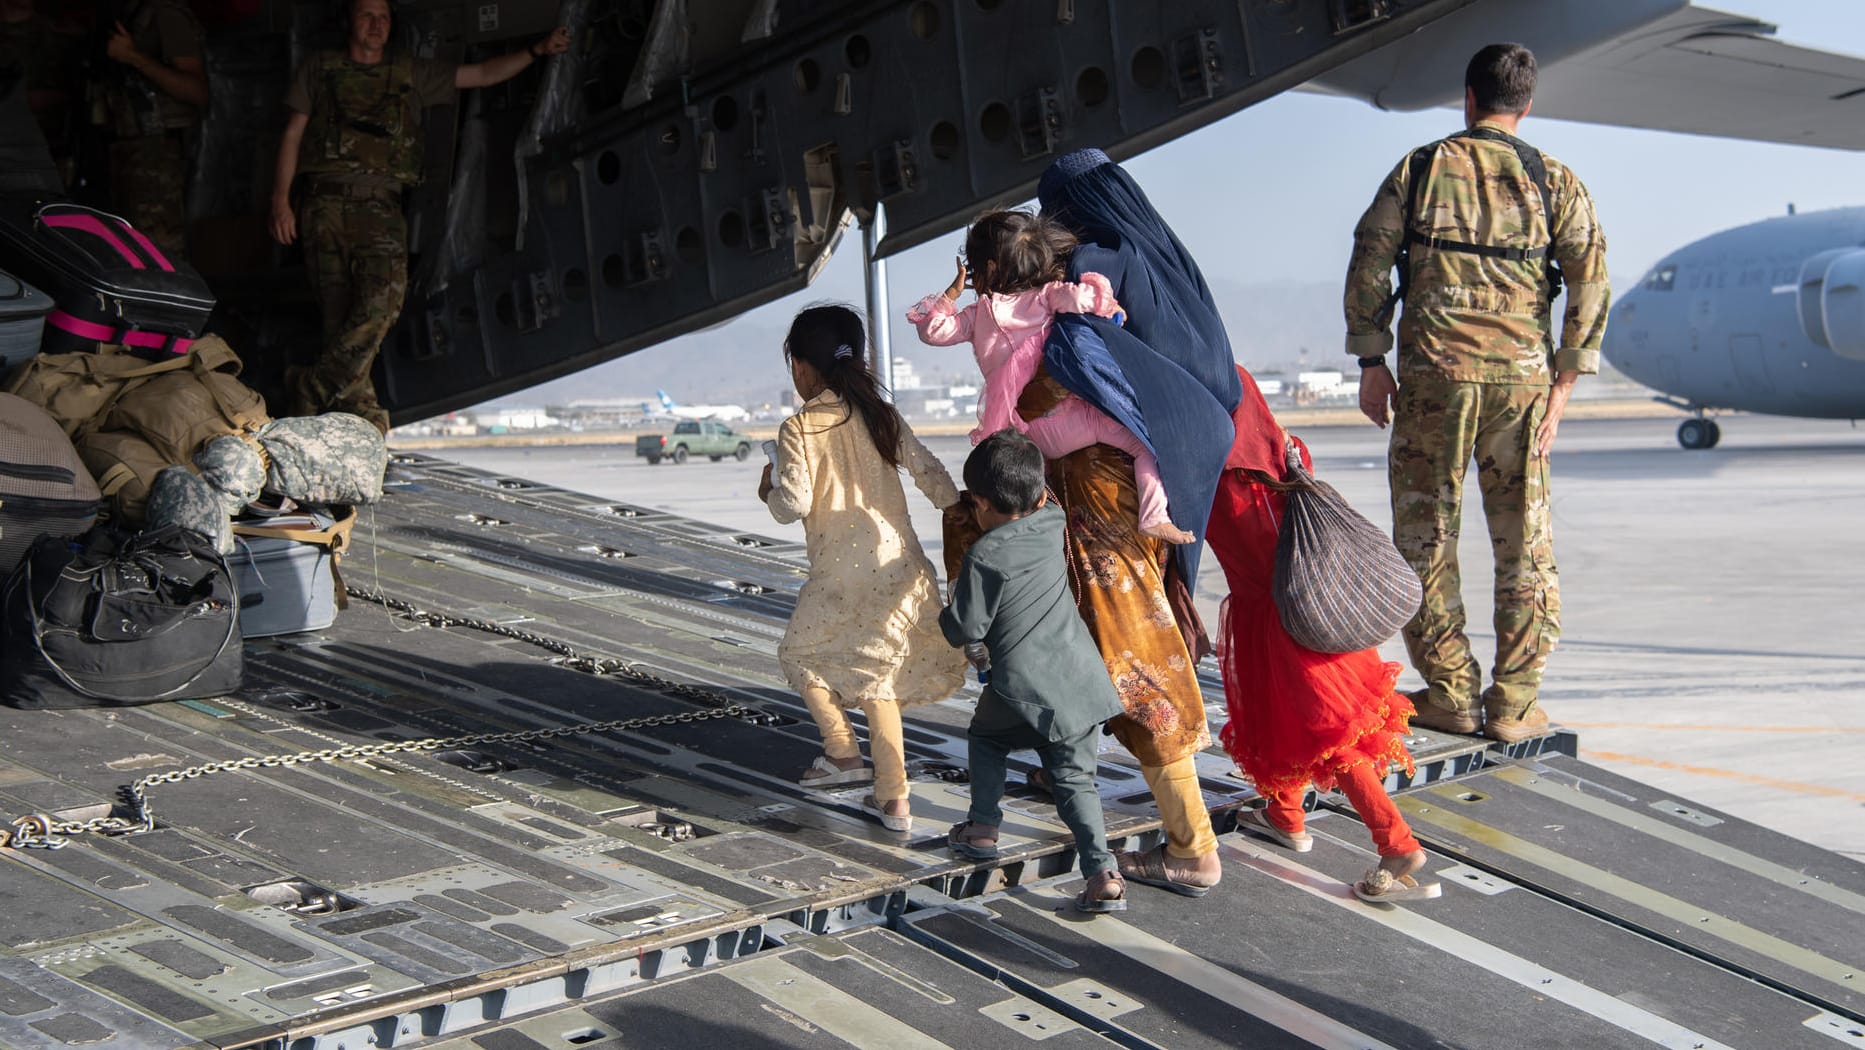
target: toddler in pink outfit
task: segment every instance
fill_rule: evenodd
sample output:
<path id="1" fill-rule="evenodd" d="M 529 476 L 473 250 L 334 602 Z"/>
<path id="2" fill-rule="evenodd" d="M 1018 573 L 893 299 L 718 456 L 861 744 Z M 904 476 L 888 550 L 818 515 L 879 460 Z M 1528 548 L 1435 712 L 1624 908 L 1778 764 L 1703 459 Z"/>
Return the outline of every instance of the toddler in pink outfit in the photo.
<path id="1" fill-rule="evenodd" d="M 1079 284 L 1062 280 L 1075 238 L 1051 220 L 1019 211 L 998 211 L 981 216 L 966 235 L 966 261 L 959 262 L 957 278 L 944 292 L 926 296 L 906 314 L 926 344 L 944 346 L 969 341 L 985 381 L 979 404 L 979 426 L 970 433 L 974 445 L 1007 426 L 1029 435 L 1047 459 L 1055 459 L 1097 443 L 1108 444 L 1132 455 L 1139 502 L 1139 528 L 1143 533 L 1174 543 L 1194 542 L 1194 535 L 1173 525 L 1155 457 L 1129 430 L 1083 399 L 1070 395 L 1043 417 L 1025 422 L 1014 407 L 1042 361 L 1044 343 L 1057 313 L 1086 313 L 1119 319 L 1119 306 L 1105 276 L 1086 272 Z M 955 304 L 969 277 L 978 299 L 961 310 Z"/>

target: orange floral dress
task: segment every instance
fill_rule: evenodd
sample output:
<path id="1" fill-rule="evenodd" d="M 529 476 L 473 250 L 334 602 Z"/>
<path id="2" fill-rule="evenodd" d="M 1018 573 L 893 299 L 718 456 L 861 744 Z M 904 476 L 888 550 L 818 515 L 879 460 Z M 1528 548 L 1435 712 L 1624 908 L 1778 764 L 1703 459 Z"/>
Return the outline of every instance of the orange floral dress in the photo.
<path id="1" fill-rule="evenodd" d="M 1078 608 L 1099 648 L 1126 713 L 1109 722 L 1116 739 L 1145 766 L 1163 767 L 1211 746 L 1212 742 L 1188 638 L 1203 639 L 1203 630 L 1187 600 L 1173 602 L 1167 572 L 1171 545 L 1138 532 L 1138 497 L 1130 455 L 1105 445 L 1094 445 L 1049 463 L 1048 483 L 1067 515 L 1065 541 Z M 1040 370 L 1017 405 L 1023 418 L 1038 418 L 1069 393 Z M 950 578 L 970 541 L 977 536 L 976 526 L 946 526 L 945 560 Z"/>

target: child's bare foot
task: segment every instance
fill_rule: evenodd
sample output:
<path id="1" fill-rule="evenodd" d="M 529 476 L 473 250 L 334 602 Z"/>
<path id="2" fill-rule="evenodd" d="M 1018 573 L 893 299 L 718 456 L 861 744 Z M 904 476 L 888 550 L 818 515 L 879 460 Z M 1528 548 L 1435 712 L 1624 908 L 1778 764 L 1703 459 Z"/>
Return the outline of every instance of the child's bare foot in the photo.
<path id="1" fill-rule="evenodd" d="M 1409 853 L 1382 857 L 1378 866 L 1387 871 L 1396 881 L 1412 875 L 1424 866 L 1427 861 L 1427 854 L 1422 850 L 1416 850 Z"/>
<path id="2" fill-rule="evenodd" d="M 1196 541 L 1196 536 L 1190 532 L 1180 529 L 1168 520 L 1148 525 L 1143 523 L 1140 529 L 1142 534 L 1163 540 L 1169 543 L 1177 545 L 1189 544 Z"/>

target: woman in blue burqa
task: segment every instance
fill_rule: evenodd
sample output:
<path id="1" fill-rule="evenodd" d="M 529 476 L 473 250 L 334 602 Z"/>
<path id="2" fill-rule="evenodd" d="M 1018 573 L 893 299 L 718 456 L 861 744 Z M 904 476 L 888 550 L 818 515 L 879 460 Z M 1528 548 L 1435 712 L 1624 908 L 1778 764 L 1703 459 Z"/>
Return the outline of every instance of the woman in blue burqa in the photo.
<path id="1" fill-rule="evenodd" d="M 1026 419 L 1039 417 L 1065 391 L 1089 401 L 1144 441 L 1156 456 L 1175 524 L 1202 537 L 1235 430 L 1230 417 L 1242 393 L 1231 349 L 1212 296 L 1196 263 L 1130 176 L 1098 149 L 1063 155 L 1043 174 L 1039 192 L 1043 213 L 1061 220 L 1081 241 L 1070 260 L 1069 279 L 1091 271 L 1107 276 L 1126 314 L 1125 325 L 1087 315 L 1059 315 L 1045 347 L 1045 373 L 1028 386 L 1018 412 Z M 1221 876 L 1216 844 L 1192 759 L 1211 742 L 1194 663 L 1211 648 L 1191 601 L 1201 544 L 1170 545 L 1137 532 L 1137 495 L 1130 456 L 1100 444 L 1050 462 L 1050 483 L 1068 514 L 1067 544 L 1081 613 L 1095 638 L 1127 713 L 1110 723 L 1116 737 L 1138 760 L 1160 810 L 1166 841 L 1152 851 L 1119 855 L 1123 877 L 1190 896 L 1202 896 Z"/>

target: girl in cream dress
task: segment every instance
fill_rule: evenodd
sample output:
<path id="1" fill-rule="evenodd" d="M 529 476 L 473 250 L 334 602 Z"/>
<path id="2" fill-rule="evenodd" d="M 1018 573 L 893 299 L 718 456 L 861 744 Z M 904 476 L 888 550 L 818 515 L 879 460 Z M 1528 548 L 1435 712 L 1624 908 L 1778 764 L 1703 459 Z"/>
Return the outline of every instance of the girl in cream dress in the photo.
<path id="1" fill-rule="evenodd" d="M 862 318 L 843 305 L 811 306 L 795 317 L 784 347 L 802 407 L 781 425 L 774 466 L 767 467 L 759 491 L 777 522 L 804 521 L 810 570 L 777 656 L 789 683 L 802 697 L 823 734 L 824 752 L 798 782 L 807 789 L 873 782 L 873 791 L 863 806 L 892 831 L 911 830 L 900 707 L 945 699 L 963 685 L 963 655 L 945 641 L 937 622 L 942 607 L 938 579 L 911 526 L 900 473 L 903 468 L 926 497 L 950 514 L 962 513 L 957 490 L 948 473 L 901 420 L 866 363 Z M 846 710 L 859 706 L 868 721 L 872 770 L 866 768 Z"/>

